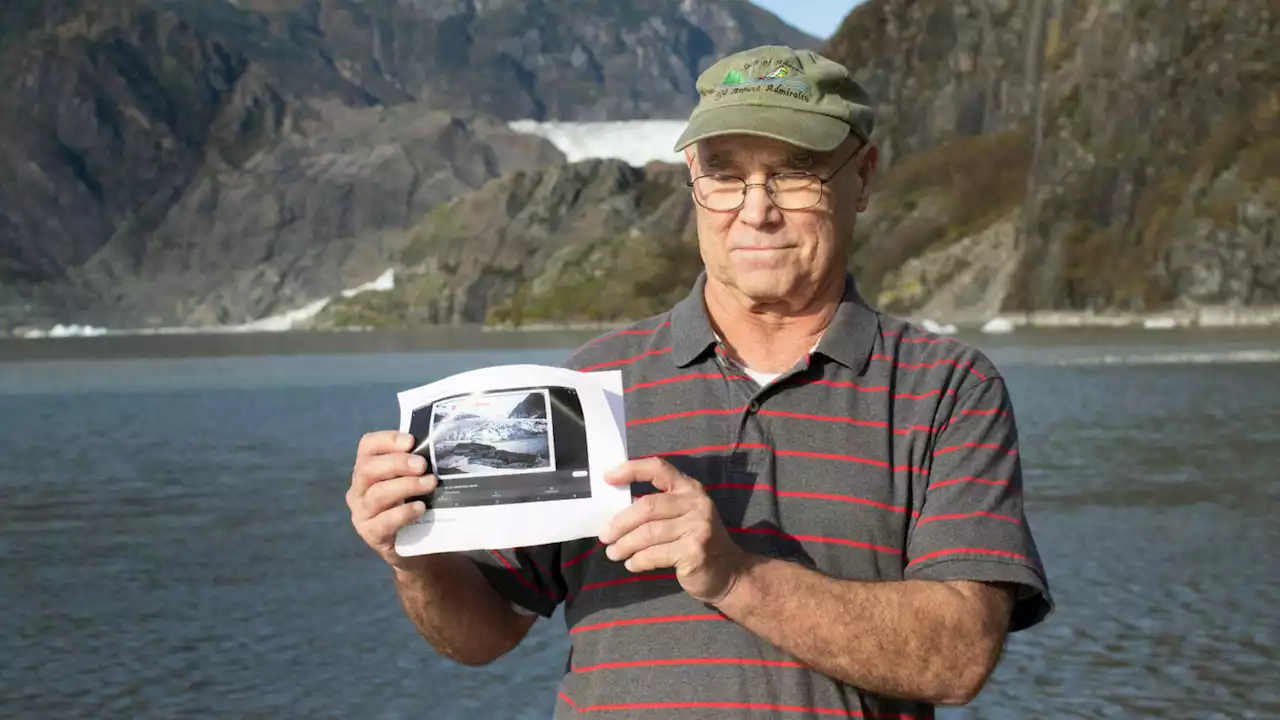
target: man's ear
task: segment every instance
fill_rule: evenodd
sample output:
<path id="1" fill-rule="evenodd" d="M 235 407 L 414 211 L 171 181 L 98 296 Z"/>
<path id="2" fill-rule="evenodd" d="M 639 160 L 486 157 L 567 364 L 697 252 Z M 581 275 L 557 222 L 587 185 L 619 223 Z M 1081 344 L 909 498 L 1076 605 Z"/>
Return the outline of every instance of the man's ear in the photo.
<path id="1" fill-rule="evenodd" d="M 878 147 L 869 142 L 859 152 L 862 156 L 857 162 L 858 172 L 861 182 L 860 192 L 857 201 L 858 212 L 864 212 L 869 205 L 872 184 L 877 167 L 878 159 Z"/>

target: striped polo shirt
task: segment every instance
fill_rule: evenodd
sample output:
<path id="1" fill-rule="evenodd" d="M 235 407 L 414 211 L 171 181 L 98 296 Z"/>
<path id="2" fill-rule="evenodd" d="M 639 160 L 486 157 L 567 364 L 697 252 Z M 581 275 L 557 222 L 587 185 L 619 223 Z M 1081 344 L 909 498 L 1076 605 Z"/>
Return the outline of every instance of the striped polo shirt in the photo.
<path id="1" fill-rule="evenodd" d="M 1024 513 L 1017 431 L 1008 389 L 996 368 L 981 352 L 955 339 L 935 335 L 867 307 L 849 277 L 840 307 L 815 349 L 763 387 L 728 357 L 717 341 L 703 303 L 704 274 L 689 295 L 669 312 L 595 339 L 572 355 L 569 366 L 582 371 L 622 370 L 630 457 L 660 456 L 703 484 L 731 535 L 749 552 L 794 562 L 836 578 L 864 581 L 917 579 L 1003 581 L 1022 587 L 1011 624 L 1014 631 L 1039 623 L 1052 609 L 1046 577 Z M 608 558 L 593 538 L 558 544 L 470 554 L 493 585 L 516 605 L 549 618 L 562 605 L 572 647 L 556 703 L 556 719 L 592 713 L 611 718 L 673 718 L 934 717 L 931 705 L 863 692 L 817 672 L 683 592 L 671 570 L 632 573 Z"/>

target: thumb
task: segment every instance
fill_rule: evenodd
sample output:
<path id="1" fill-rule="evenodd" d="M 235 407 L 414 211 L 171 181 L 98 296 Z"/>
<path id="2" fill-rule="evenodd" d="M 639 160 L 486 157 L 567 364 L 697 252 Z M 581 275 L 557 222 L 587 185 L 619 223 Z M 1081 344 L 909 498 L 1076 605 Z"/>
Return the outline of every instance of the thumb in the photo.
<path id="1" fill-rule="evenodd" d="M 668 462 L 660 458 L 647 458 L 637 462 L 641 467 L 637 468 L 641 477 L 648 480 L 655 490 L 666 493 L 673 492 L 686 492 L 700 489 L 700 484 L 678 470 Z"/>

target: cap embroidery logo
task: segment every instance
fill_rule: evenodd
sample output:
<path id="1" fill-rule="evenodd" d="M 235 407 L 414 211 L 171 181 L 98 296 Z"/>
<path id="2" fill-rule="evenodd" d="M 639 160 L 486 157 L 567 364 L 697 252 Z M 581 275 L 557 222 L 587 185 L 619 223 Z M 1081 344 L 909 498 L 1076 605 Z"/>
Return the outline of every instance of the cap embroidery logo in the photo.
<path id="1" fill-rule="evenodd" d="M 766 63 L 758 60 L 748 64 L 743 70 L 733 69 L 729 70 L 715 92 L 717 98 L 754 90 L 765 90 L 789 96 L 796 99 L 809 100 L 810 85 L 791 78 L 792 75 L 804 75 L 799 68 L 787 64 L 775 63 L 767 63 L 774 66 L 772 70 L 762 75 L 757 75 L 753 68 Z"/>

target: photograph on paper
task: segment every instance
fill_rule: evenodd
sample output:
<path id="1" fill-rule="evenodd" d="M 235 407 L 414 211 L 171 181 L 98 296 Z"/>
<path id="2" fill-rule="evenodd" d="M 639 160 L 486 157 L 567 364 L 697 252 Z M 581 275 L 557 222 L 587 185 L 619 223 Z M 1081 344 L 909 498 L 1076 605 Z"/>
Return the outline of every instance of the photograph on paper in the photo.
<path id="1" fill-rule="evenodd" d="M 598 536 L 609 520 L 632 502 L 630 487 L 607 484 L 604 473 L 628 459 L 621 371 L 581 372 L 564 368 L 528 364 L 486 367 L 463 372 L 397 393 L 401 430 L 415 437 L 414 453 L 427 460 L 427 472 L 436 476 L 436 489 L 409 501 L 423 501 L 427 510 L 397 532 L 396 551 L 403 555 L 517 547 Z"/>
<path id="2" fill-rule="evenodd" d="M 438 476 L 438 488 L 426 502 L 435 509 L 583 498 L 591 496 L 586 430 L 582 407 L 576 388 L 552 386 L 482 391 L 443 397 L 413 411 L 409 433 L 421 439 L 418 453 L 427 459 L 430 472 Z"/>

